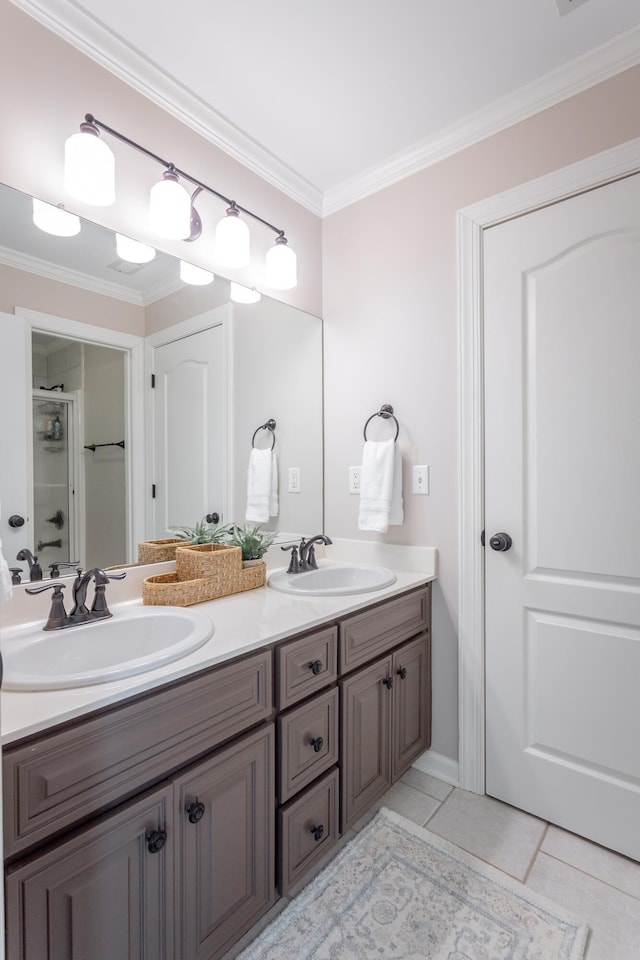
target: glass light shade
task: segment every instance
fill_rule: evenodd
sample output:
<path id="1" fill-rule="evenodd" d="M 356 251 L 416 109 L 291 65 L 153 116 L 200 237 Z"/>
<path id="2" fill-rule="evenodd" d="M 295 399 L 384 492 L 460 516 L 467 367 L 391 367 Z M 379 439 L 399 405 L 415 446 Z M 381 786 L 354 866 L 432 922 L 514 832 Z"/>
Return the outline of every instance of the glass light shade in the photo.
<path id="1" fill-rule="evenodd" d="M 79 217 L 57 207 L 33 197 L 33 222 L 42 231 L 55 236 L 64 237 L 76 236 L 80 231 L 81 226 Z"/>
<path id="2" fill-rule="evenodd" d="M 231 206 L 227 211 L 226 216 L 217 223 L 215 234 L 215 251 L 214 256 L 217 263 L 224 267 L 233 268 L 239 268 L 247 266 L 250 260 L 250 232 L 245 222 L 241 220 L 236 210 Z"/>
<path id="3" fill-rule="evenodd" d="M 185 283 L 192 285 L 206 285 L 214 282 L 214 274 L 197 266 L 181 260 L 180 263 L 180 279 Z"/>
<path id="4" fill-rule="evenodd" d="M 163 178 L 152 187 L 150 193 L 149 221 L 151 229 L 160 236 L 170 239 L 185 239 L 190 236 L 191 228 L 191 201 L 190 194 L 179 182 L 176 174 L 168 170 L 163 174 Z"/>
<path id="5" fill-rule="evenodd" d="M 115 203 L 115 161 L 113 153 L 97 132 L 90 132 L 94 129 L 83 123 L 80 132 L 69 137 L 65 144 L 65 161 L 64 184 L 66 191 L 77 199 L 93 205 L 106 206 Z"/>
<path id="6" fill-rule="evenodd" d="M 265 277 L 267 285 L 274 289 L 285 290 L 294 288 L 297 284 L 297 260 L 295 252 L 288 245 L 285 237 L 277 237 L 275 244 L 267 252 L 265 260 Z"/>
<path id="7" fill-rule="evenodd" d="M 150 262 L 156 257 L 156 251 L 153 247 L 120 234 L 116 233 L 116 249 L 117 255 L 120 259 L 128 262 L 141 264 Z"/>
<path id="8" fill-rule="evenodd" d="M 244 304 L 252 304 L 260 301 L 262 295 L 254 288 L 250 288 L 230 280 L 230 299 L 234 302 Z"/>

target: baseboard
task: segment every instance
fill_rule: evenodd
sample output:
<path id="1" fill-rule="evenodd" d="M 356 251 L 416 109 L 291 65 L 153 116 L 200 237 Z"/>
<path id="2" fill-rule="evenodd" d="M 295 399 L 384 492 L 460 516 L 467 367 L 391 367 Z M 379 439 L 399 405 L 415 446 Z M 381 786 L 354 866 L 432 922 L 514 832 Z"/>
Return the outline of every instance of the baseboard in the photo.
<path id="1" fill-rule="evenodd" d="M 458 761 L 430 750 L 424 753 L 414 761 L 412 766 L 424 773 L 454 786 L 458 786 L 459 782 Z"/>

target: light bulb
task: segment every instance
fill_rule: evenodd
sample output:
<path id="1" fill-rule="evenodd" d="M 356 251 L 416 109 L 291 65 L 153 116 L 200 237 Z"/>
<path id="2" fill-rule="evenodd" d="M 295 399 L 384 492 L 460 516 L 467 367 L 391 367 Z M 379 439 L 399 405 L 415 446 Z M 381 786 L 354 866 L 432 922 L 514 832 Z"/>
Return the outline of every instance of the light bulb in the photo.
<path id="1" fill-rule="evenodd" d="M 64 237 L 76 236 L 80 231 L 81 226 L 79 217 L 62 209 L 35 198 L 33 198 L 33 222 L 42 231 L 55 236 Z"/>
<path id="2" fill-rule="evenodd" d="M 116 233 L 116 252 L 118 257 L 122 260 L 133 263 L 143 264 L 152 261 L 156 255 L 156 251 L 153 247 L 120 234 Z"/>
<path id="3" fill-rule="evenodd" d="M 197 266 L 181 260 L 180 263 L 180 279 L 185 283 L 192 285 L 207 285 L 214 281 L 214 274 Z"/>
<path id="4" fill-rule="evenodd" d="M 191 199 L 189 193 L 179 182 L 177 174 L 173 170 L 169 169 L 163 173 L 163 178 L 151 188 L 150 196 L 149 217 L 150 226 L 153 231 L 163 237 L 171 239 L 185 239 L 190 236 L 191 228 Z"/>
<path id="5" fill-rule="evenodd" d="M 285 290 L 294 288 L 297 284 L 297 260 L 295 252 L 290 248 L 284 234 L 276 237 L 275 244 L 267 252 L 265 260 L 265 277 L 267 285 L 274 289 Z"/>
<path id="6" fill-rule="evenodd" d="M 100 132 L 93 122 L 83 122 L 80 127 L 80 132 L 69 137 L 65 144 L 65 160 L 64 187 L 73 197 L 93 205 L 106 206 L 115 203 L 115 160 L 112 151 L 100 138 Z"/>
<path id="7" fill-rule="evenodd" d="M 242 304 L 251 304 L 260 301 L 262 295 L 254 288 L 250 288 L 230 280 L 230 299 L 234 302 Z"/>
<path id="8" fill-rule="evenodd" d="M 233 268 L 239 268 L 247 266 L 250 260 L 250 232 L 245 222 L 240 219 L 238 209 L 233 205 L 227 209 L 226 214 L 217 224 L 215 234 L 215 251 L 214 256 L 217 263 L 224 267 Z"/>

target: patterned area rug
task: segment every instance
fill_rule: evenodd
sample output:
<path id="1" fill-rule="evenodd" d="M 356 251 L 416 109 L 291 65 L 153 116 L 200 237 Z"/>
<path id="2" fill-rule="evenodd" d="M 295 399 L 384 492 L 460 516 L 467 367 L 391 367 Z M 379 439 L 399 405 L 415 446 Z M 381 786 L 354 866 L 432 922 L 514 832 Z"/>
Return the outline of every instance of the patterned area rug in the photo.
<path id="1" fill-rule="evenodd" d="M 383 807 L 370 824 L 297 896 L 237 960 L 451 960 L 579 960 L 584 956 L 588 926 L 529 889 L 444 840 Z"/>

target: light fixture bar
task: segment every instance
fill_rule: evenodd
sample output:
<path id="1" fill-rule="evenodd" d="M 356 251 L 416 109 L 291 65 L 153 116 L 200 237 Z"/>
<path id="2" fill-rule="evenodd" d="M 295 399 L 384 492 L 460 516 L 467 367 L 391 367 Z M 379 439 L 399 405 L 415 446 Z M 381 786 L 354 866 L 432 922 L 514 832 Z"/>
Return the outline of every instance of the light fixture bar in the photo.
<path id="1" fill-rule="evenodd" d="M 85 114 L 85 122 L 94 126 L 160 164 L 170 171 L 199 188 L 211 194 L 225 203 L 228 207 L 232 207 L 262 224 L 275 233 L 277 237 L 285 237 L 285 231 L 277 227 L 247 208 L 242 206 L 205 183 L 194 177 L 135 141 L 95 118 L 92 114 Z"/>

